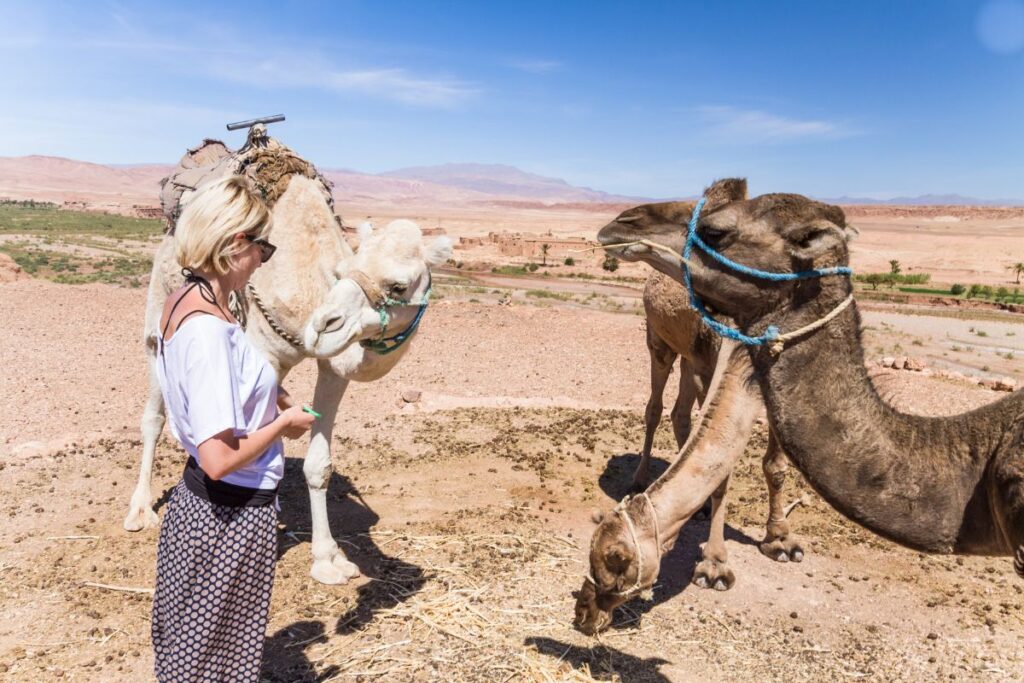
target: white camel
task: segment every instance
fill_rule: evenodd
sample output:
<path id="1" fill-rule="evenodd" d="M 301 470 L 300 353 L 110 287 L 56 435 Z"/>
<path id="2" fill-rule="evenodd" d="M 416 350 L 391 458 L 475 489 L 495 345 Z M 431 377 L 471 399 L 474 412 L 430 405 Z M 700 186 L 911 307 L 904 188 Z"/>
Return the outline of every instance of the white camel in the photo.
<path id="1" fill-rule="evenodd" d="M 318 370 L 312 406 L 323 416 L 313 426 L 303 469 L 310 495 L 312 526 L 312 578 L 326 584 L 343 584 L 360 572 L 344 555 L 330 532 L 325 493 L 332 471 L 330 443 L 339 404 L 350 381 L 373 381 L 388 373 L 410 349 L 410 340 L 425 310 L 430 288 L 430 267 L 443 263 L 451 256 L 451 239 L 441 236 L 425 246 L 417 224 L 399 219 L 378 232 L 368 225 L 360 226 L 358 251 L 354 252 L 343 237 L 331 205 L 329 191 L 315 169 L 272 138 L 257 138 L 258 154 L 232 170 L 248 171 L 271 205 L 273 224 L 270 239 L 278 248 L 276 255 L 253 275 L 250 288 L 239 297 L 248 336 L 276 368 L 280 382 L 294 366 L 308 358 L 316 359 Z M 151 478 L 155 447 L 165 421 L 165 408 L 154 373 L 157 327 L 165 299 L 182 281 L 174 259 L 172 236 L 165 237 L 155 256 L 148 296 L 144 336 L 150 367 L 150 392 L 142 420 L 143 450 L 139 479 L 123 527 L 133 532 L 159 523 L 151 505 Z"/>

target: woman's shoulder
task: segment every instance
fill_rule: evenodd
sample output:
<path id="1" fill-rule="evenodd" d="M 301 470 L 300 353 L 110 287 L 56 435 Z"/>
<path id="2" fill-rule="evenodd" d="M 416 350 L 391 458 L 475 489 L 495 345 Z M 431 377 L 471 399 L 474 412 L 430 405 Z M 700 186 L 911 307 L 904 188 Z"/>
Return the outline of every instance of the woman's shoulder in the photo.
<path id="1" fill-rule="evenodd" d="M 238 323 L 230 322 L 213 313 L 204 311 L 197 312 L 180 322 L 170 339 L 163 340 L 165 344 L 173 345 L 179 339 L 181 346 L 217 346 L 229 342 L 233 342 L 236 334 L 241 329 Z"/>

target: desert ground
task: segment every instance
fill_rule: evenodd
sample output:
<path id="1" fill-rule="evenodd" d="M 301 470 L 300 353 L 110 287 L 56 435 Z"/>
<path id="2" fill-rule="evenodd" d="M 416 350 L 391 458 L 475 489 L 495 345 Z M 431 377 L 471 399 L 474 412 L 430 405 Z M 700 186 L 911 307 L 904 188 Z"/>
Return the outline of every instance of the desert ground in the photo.
<path id="1" fill-rule="evenodd" d="M 704 591 L 688 583 L 708 522 L 692 519 L 663 563 L 653 602 L 634 600 L 618 611 L 613 629 L 596 639 L 573 630 L 573 592 L 583 582 L 593 509 L 609 509 L 626 493 L 642 438 L 649 373 L 640 295 L 647 270 L 630 263 L 609 274 L 592 252 L 526 273 L 514 270 L 541 258 L 507 253 L 487 240 L 457 248 L 452 263 L 437 275 L 437 294 L 409 356 L 383 380 L 349 388 L 336 427 L 329 508 L 334 534 L 365 576 L 347 586 L 323 586 L 308 578 L 310 515 L 300 468 L 305 443 L 290 441 L 280 520 L 280 553 L 263 675 L 266 681 L 699 681 L 948 680 L 1015 681 L 1024 679 L 1024 587 L 1007 558 L 939 557 L 910 552 L 861 530 L 828 507 L 791 471 L 785 496 L 808 500 L 790 516 L 808 551 L 800 564 L 773 563 L 758 552 L 768 501 L 759 463 L 767 435 L 762 421 L 740 462 L 729 495 L 727 540 L 737 583 L 729 592 Z M 140 338 L 146 289 L 134 275 L 118 283 L 59 284 L 41 271 L 0 285 L 0 478 L 4 494 L 0 535 L 0 681 L 150 681 L 149 615 L 158 529 L 130 534 L 121 529 L 141 447 L 138 427 L 148 378 Z M 861 303 L 867 359 L 881 394 L 906 411 L 932 415 L 961 412 L 1007 396 L 994 385 L 1024 381 L 1024 316 L 986 305 L 953 307 L 865 298 Z M 888 260 L 899 259 L 906 272 L 930 272 L 937 283 L 967 282 L 1014 287 L 1008 263 L 1023 258 L 1024 217 L 980 214 L 874 213 L 850 218 L 862 231 L 852 255 L 857 270 L 888 270 Z M 482 238 L 493 232 L 587 239 L 617 212 L 612 208 L 481 206 L 447 209 L 338 201 L 338 210 L 349 219 L 409 216 L 458 238 Z M 184 454 L 167 432 L 158 448 L 154 492 L 159 513 L 180 473 Z M 96 259 L 96 243 L 7 233 L 3 238 Z M 298 400 L 312 400 L 312 367 L 299 367 L 285 383 Z M 656 454 L 661 472 L 676 452 L 666 420 L 658 434 Z M 120 245 L 144 255 L 154 244 L 152 237 Z M 918 371 L 884 368 L 905 356 Z"/>

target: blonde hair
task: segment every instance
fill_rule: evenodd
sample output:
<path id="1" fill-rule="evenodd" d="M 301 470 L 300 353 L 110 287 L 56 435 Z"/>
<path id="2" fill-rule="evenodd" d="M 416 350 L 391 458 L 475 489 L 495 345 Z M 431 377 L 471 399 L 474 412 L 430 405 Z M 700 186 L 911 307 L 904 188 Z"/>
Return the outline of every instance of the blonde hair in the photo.
<path id="1" fill-rule="evenodd" d="M 225 275 L 229 270 L 229 258 L 244 248 L 234 238 L 240 232 L 256 238 L 266 237 L 271 227 L 271 216 L 264 202 L 253 190 L 243 176 L 234 175 L 204 183 L 188 199 L 178 219 L 175 230 L 176 258 L 181 267 Z"/>

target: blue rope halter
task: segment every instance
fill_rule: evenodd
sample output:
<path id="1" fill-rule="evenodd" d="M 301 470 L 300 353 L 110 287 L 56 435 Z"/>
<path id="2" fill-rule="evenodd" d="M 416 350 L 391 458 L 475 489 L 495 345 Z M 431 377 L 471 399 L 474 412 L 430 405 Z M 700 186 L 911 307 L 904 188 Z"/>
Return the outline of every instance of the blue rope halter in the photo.
<path id="1" fill-rule="evenodd" d="M 428 270 L 428 288 L 420 302 L 416 303 L 396 300 L 386 296 L 378 310 L 381 322 L 381 336 L 372 340 L 361 340 L 360 345 L 379 355 L 387 355 L 397 350 L 415 333 L 427 309 L 432 288 L 432 278 Z M 391 337 L 385 337 L 390 320 L 389 307 L 418 306 L 418 311 L 413 321 L 405 330 Z"/>
<path id="2" fill-rule="evenodd" d="M 776 273 L 755 269 L 733 261 L 710 247 L 697 235 L 697 225 L 701 211 L 706 202 L 706 197 L 701 197 L 692 213 L 688 227 L 688 233 L 683 252 L 684 281 L 688 291 L 691 306 L 699 313 L 704 323 L 720 336 L 740 342 L 746 345 L 758 346 L 772 342 L 779 338 L 780 332 L 776 326 L 770 325 L 761 336 L 751 337 L 714 319 L 707 311 L 692 285 L 688 260 L 694 245 L 720 263 L 732 270 L 753 277 L 770 281 L 790 281 L 836 275 L 852 275 L 852 268 L 842 266 L 796 272 Z"/>

